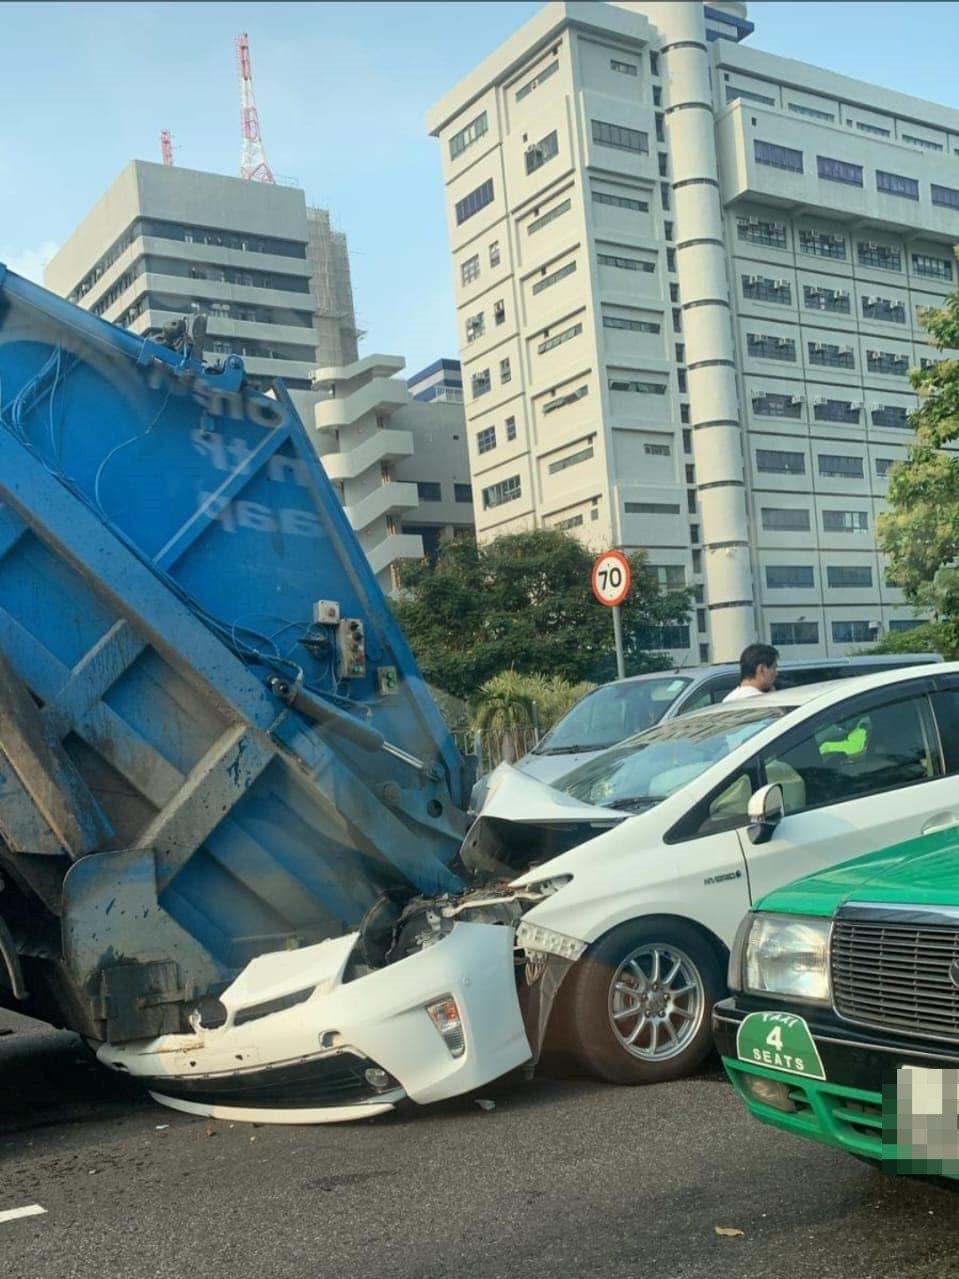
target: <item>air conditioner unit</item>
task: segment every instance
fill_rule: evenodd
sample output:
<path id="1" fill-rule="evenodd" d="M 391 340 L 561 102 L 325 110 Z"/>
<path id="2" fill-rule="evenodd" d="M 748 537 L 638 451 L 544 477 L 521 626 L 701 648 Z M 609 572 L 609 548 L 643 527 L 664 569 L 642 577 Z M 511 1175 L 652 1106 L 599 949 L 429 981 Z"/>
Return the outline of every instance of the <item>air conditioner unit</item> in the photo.
<path id="1" fill-rule="evenodd" d="M 850 402 L 849 408 L 856 410 L 862 410 L 865 406 L 865 402 L 861 401 L 854 402 Z"/>
<path id="2" fill-rule="evenodd" d="M 874 304 L 874 299 L 868 296 L 864 296 L 862 299 L 863 305 L 869 306 Z"/>
<path id="3" fill-rule="evenodd" d="M 776 341 L 778 346 L 782 347 L 790 345 L 792 340 L 787 338 L 777 338 Z"/>
<path id="4" fill-rule="evenodd" d="M 871 411 L 876 412 L 884 412 L 887 406 L 883 404 L 877 403 L 871 404 Z"/>
<path id="5" fill-rule="evenodd" d="M 785 279 L 779 279 L 775 281 L 775 287 L 780 290 L 785 289 L 789 287 L 789 281 Z"/>
<path id="6" fill-rule="evenodd" d="M 825 397 L 817 397 L 814 401 L 815 406 L 823 406 L 829 403 L 828 399 Z"/>
<path id="7" fill-rule="evenodd" d="M 810 350 L 814 352 L 822 352 L 824 349 L 824 345 L 821 343 L 810 343 Z"/>
<path id="8" fill-rule="evenodd" d="M 789 405 L 801 405 L 804 399 L 800 396 L 793 396 L 789 398 Z"/>
<path id="9" fill-rule="evenodd" d="M 746 283 L 750 285 L 755 285 L 760 283 L 762 277 L 753 275 L 745 277 Z"/>

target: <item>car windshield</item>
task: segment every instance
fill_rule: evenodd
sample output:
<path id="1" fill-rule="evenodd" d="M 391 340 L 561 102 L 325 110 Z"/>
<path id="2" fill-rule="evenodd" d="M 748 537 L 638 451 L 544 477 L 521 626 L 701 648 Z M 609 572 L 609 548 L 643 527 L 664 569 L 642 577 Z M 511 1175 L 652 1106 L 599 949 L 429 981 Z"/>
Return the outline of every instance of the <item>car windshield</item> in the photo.
<path id="1" fill-rule="evenodd" d="M 791 708 L 783 706 L 735 704 L 721 710 L 713 710 L 669 721 L 619 744 L 583 764 L 551 783 L 553 787 L 585 803 L 637 812 L 652 807 L 696 778 L 714 763 L 724 758 L 745 741 L 774 722 Z"/>
<path id="2" fill-rule="evenodd" d="M 613 683 L 600 687 L 577 703 L 543 738 L 533 752 L 539 756 L 603 749 L 658 723 L 683 690 L 692 681 L 688 678 L 670 674 L 659 678 Z"/>

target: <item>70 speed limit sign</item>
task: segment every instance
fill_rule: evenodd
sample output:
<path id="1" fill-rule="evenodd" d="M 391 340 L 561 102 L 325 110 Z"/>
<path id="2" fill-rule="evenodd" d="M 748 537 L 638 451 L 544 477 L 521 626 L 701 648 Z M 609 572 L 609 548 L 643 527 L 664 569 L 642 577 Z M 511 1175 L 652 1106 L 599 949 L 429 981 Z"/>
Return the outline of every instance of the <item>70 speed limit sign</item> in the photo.
<path id="1" fill-rule="evenodd" d="M 591 578 L 592 589 L 595 597 L 601 604 L 612 607 L 620 605 L 628 595 L 631 584 L 631 576 L 630 567 L 625 555 L 617 551 L 608 551 L 599 556 L 593 563 Z"/>

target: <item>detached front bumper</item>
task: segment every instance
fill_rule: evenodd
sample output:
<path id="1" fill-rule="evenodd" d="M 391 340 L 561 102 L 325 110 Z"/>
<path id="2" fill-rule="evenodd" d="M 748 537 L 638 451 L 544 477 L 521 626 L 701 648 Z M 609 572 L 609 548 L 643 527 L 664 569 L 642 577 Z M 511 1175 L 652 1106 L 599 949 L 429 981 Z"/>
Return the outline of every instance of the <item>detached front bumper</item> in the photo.
<path id="1" fill-rule="evenodd" d="M 532 1055 L 521 1017 L 514 972 L 512 928 L 459 921 L 443 939 L 408 958 L 348 982 L 343 978 L 355 941 L 355 934 L 299 950 L 262 956 L 252 962 L 220 998 L 228 1016 L 224 1025 L 123 1046 L 103 1045 L 96 1054 L 105 1065 L 138 1078 L 161 1104 L 209 1117 L 275 1123 L 321 1123 L 368 1117 L 389 1111 L 404 1097 L 423 1104 L 466 1093 L 526 1063 Z M 444 1034 L 427 1010 L 452 1000 L 457 1016 Z"/>
<path id="2" fill-rule="evenodd" d="M 909 1115 L 896 1085 L 903 1069 L 959 1071 L 959 1046 L 914 1039 L 902 1040 L 882 1030 L 861 1030 L 839 1021 L 826 1010 L 803 1009 L 797 1019 L 796 1010 L 738 995 L 717 1004 L 713 1011 L 713 1036 L 728 1075 L 750 1112 L 759 1120 L 798 1135 L 829 1144 L 852 1154 L 882 1163 L 893 1171 L 959 1177 L 959 1149 L 955 1158 L 917 1158 L 917 1150 L 908 1139 Z M 757 1055 L 754 1038 L 747 1045 L 739 1033 L 745 1019 L 752 1013 L 777 1014 L 804 1022 L 819 1060 L 809 1074 L 780 1068 L 774 1047 Z M 950 1140 L 957 1143 L 956 1121 L 952 1118 Z"/>

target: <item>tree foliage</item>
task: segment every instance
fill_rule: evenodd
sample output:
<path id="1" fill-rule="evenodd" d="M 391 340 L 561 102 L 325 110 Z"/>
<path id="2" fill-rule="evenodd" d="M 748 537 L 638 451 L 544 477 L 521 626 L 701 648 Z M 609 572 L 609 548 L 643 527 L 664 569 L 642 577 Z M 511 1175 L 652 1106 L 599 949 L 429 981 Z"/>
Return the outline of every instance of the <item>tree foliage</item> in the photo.
<path id="1" fill-rule="evenodd" d="M 503 536 L 481 547 L 470 539 L 452 539 L 442 544 L 435 562 L 408 562 L 401 570 L 401 592 L 393 608 L 427 680 L 456 696 L 470 698 L 491 677 L 505 671 L 558 677 L 571 683 L 600 682 L 616 676 L 611 610 L 595 602 L 589 582 L 594 553 L 567 534 L 553 529 Z M 686 622 L 690 607 L 689 591 L 662 592 L 642 553 L 629 556 L 634 585 L 621 610 L 627 674 L 665 668 L 669 659 L 655 644 L 658 627 Z"/>
<path id="2" fill-rule="evenodd" d="M 949 623 L 959 621 L 959 467 L 959 455 L 944 448 L 959 439 L 959 360 L 945 357 L 910 371 L 910 380 L 921 401 L 909 418 L 916 437 L 909 447 L 907 459 L 891 468 L 887 511 L 878 517 L 877 530 L 879 545 L 888 557 L 890 577 L 903 589 L 906 599 L 918 610 L 932 610 L 939 620 Z M 941 308 L 920 308 L 919 320 L 934 347 L 940 352 L 959 349 L 959 293 L 953 293 Z"/>

